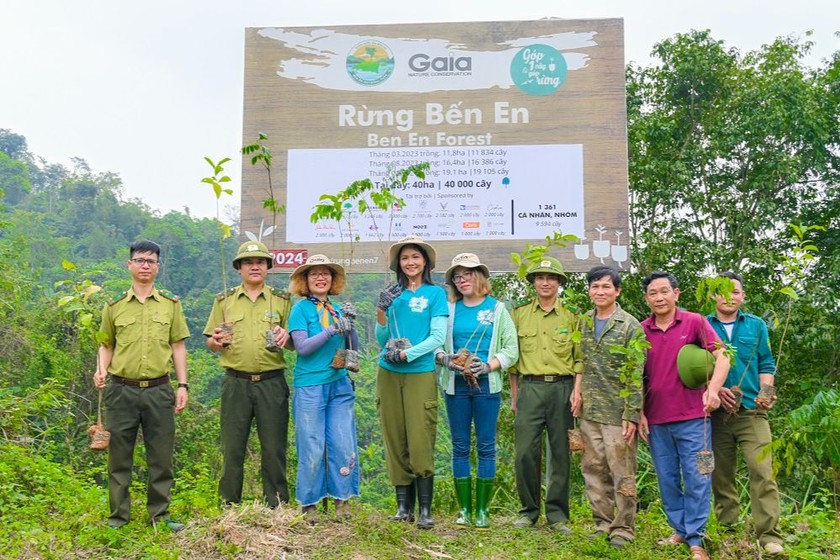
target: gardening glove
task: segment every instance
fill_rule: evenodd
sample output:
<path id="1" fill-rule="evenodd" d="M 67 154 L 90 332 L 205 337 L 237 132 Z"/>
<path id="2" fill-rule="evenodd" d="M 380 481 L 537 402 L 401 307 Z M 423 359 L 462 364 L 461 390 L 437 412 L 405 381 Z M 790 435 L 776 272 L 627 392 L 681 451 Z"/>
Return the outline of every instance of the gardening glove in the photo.
<path id="1" fill-rule="evenodd" d="M 384 358 L 386 362 L 393 363 L 400 363 L 404 361 L 401 355 L 401 350 L 397 348 L 390 348 L 385 351 Z"/>
<path id="2" fill-rule="evenodd" d="M 403 287 L 399 284 L 391 284 L 380 292 L 377 304 L 377 308 L 385 312 L 390 307 L 394 300 L 396 300 L 403 291 Z"/>
<path id="3" fill-rule="evenodd" d="M 435 355 L 435 359 L 437 363 L 446 368 L 455 371 L 463 371 L 463 367 L 456 364 L 453 359 L 455 356 L 455 354 L 447 354 L 443 352 L 439 352 Z"/>
<path id="4" fill-rule="evenodd" d="M 344 316 L 351 320 L 355 320 L 357 316 L 357 312 L 355 306 L 351 302 L 347 301 L 341 304 L 340 308 Z"/>
<path id="5" fill-rule="evenodd" d="M 481 374 L 485 374 L 490 372 L 490 368 L 489 363 L 484 362 L 478 359 L 474 359 L 469 362 L 468 367 L 471 373 L 476 376 Z"/>
<path id="6" fill-rule="evenodd" d="M 354 327 L 353 321 L 347 317 L 342 316 L 335 318 L 334 327 L 337 334 L 344 334 L 348 333 L 352 331 Z"/>

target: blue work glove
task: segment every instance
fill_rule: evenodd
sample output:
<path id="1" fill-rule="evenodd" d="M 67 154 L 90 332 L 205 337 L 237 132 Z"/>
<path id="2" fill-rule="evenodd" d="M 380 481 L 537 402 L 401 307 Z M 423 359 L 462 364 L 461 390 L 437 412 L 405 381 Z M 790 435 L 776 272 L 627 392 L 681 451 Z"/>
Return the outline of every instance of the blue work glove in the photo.
<path id="1" fill-rule="evenodd" d="M 380 292 L 377 304 L 377 308 L 385 312 L 400 295 L 404 288 L 398 283 L 396 284 L 392 284 L 388 286 Z"/>

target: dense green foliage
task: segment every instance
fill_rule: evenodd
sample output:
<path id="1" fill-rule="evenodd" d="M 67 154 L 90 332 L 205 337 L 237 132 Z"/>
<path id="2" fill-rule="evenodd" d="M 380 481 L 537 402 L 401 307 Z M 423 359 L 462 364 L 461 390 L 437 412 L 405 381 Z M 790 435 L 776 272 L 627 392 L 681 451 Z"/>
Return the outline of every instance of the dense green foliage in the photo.
<path id="1" fill-rule="evenodd" d="M 586 540 L 588 512 L 579 472 L 573 476 L 575 535 L 561 548 L 557 537 L 544 531 L 514 533 L 497 522 L 490 533 L 456 532 L 444 512 L 454 510 L 445 409 L 441 406 L 437 455 L 438 476 L 435 508 L 442 527 L 426 534 L 383 521 L 394 500 L 385 472 L 375 399 L 375 364 L 368 358 L 357 378 L 357 418 L 363 485 L 355 523 L 302 526 L 292 507 L 269 512 L 252 505 L 220 512 L 215 492 L 220 468 L 217 358 L 204 350 L 202 332 L 215 293 L 222 289 L 219 255 L 235 255 L 237 239 L 220 237 L 218 220 L 192 218 L 187 210 L 160 215 L 137 200 L 126 200 L 117 174 L 92 171 L 84 160 L 74 159 L 72 168 L 46 162 L 28 151 L 25 137 L 0 128 L 0 187 L 4 206 L 0 215 L 0 557 L 69 557 L 176 558 L 293 556 L 297 557 L 519 557 L 550 554 L 555 557 L 666 558 L 652 543 L 667 532 L 649 457 L 641 448 L 638 485 L 641 508 L 638 543 L 622 554 Z M 715 40 L 706 31 L 672 37 L 654 46 L 659 65 L 627 69 L 632 269 L 625 277 L 622 306 L 640 318 L 647 313 L 639 288 L 642 275 L 659 267 L 673 271 L 683 284 L 682 306 L 697 310 L 693 295 L 701 278 L 730 268 L 744 274 L 749 310 L 767 319 L 778 360 L 779 401 L 772 415 L 788 548 L 799 558 L 823 558 L 840 548 L 835 523 L 838 473 L 840 346 L 840 188 L 840 52 L 814 69 L 802 64 L 810 45 L 785 38 L 746 55 Z M 160 533 L 144 524 L 143 483 L 135 483 L 135 522 L 119 533 L 105 529 L 107 502 L 105 457 L 88 450 L 86 429 L 96 416 L 97 393 L 92 384 L 95 344 L 91 326 L 105 300 L 128 287 L 127 246 L 138 238 L 155 239 L 164 249 L 158 283 L 181 296 L 190 329 L 190 406 L 179 418 L 173 515 L 190 523 L 185 537 Z M 513 423 L 506 394 L 499 424 L 499 472 L 493 514 L 498 520 L 515 515 L 518 505 L 512 477 Z M 374 297 L 385 280 L 378 275 L 353 275 L 347 295 L 360 310 L 362 347 L 373 355 Z M 748 535 L 748 522 L 735 536 L 721 534 L 711 521 L 712 548 L 723 558 L 757 557 Z M 245 496 L 259 496 L 257 443 L 253 440 L 247 464 Z M 492 282 L 507 298 L 520 298 L 528 289 L 509 274 Z M 576 305 L 588 305 L 581 275 L 571 275 L 567 293 Z M 135 481 L 146 478 L 142 445 L 136 453 Z M 268 282 L 285 287 L 288 276 L 277 273 Z M 290 450 L 290 476 L 294 480 L 294 446 Z M 792 229 L 787 224 L 808 224 L 822 227 Z M 750 500 L 742 471 L 743 502 Z M 204 194 L 196 177 L 196 197 Z M 248 154 L 263 153 L 257 143 Z"/>

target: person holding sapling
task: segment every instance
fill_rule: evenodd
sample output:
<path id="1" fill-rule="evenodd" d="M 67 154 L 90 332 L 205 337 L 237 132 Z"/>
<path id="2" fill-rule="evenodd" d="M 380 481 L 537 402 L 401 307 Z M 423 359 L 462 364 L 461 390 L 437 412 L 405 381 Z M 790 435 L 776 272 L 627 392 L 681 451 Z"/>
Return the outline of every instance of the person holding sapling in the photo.
<path id="1" fill-rule="evenodd" d="M 725 272 L 720 276 L 729 280 L 731 289 L 727 294 L 717 294 L 715 313 L 708 315 L 707 319 L 721 339 L 736 349 L 736 359 L 720 392 L 722 408 L 712 414 L 712 443 L 716 467 L 712 475 L 712 488 L 715 500 L 715 512 L 720 525 L 731 528 L 740 523 L 739 493 L 736 482 L 737 450 L 741 448 L 749 474 L 751 507 L 757 539 L 767 554 L 778 555 L 784 552 L 779 525 L 780 512 L 779 493 L 773 474 L 771 447 L 772 439 L 767 416 L 776 399 L 774 387 L 776 364 L 770 348 L 767 326 L 759 317 L 742 311 L 741 307 L 746 297 L 741 276 L 733 272 Z"/>
<path id="2" fill-rule="evenodd" d="M 432 283 L 431 272 L 434 268 L 436 254 L 432 246 L 416 236 L 407 236 L 389 248 L 389 267 L 397 276 L 397 282 L 385 288 L 378 296 L 376 336 L 382 347 L 377 378 L 377 399 L 389 477 L 396 490 L 398 510 L 391 520 L 414 522 L 415 496 L 419 498 L 420 514 L 417 525 L 423 530 L 434 527 L 431 511 L 434 487 L 434 453 L 437 425 L 438 398 L 434 365 L 434 351 L 443 344 L 446 332 L 448 310 L 445 291 Z"/>
<path id="3" fill-rule="evenodd" d="M 243 280 L 240 285 L 217 295 L 204 330 L 207 346 L 211 351 L 221 353 L 220 362 L 226 373 L 222 383 L 221 406 L 221 440 L 223 456 L 223 467 L 218 489 L 224 504 L 241 503 L 246 449 L 252 423 L 255 418 L 261 446 L 261 473 L 264 501 L 270 508 L 289 501 L 289 494 L 286 469 L 290 391 L 285 376 L 286 364 L 282 349 L 288 344 L 289 337 L 286 327 L 291 305 L 289 293 L 266 285 L 267 272 L 272 266 L 273 258 L 264 244 L 257 241 L 248 241 L 240 245 L 232 264 Z M 233 330 L 230 344 L 226 339 L 229 334 L 221 327 L 224 322 Z"/>
<path id="4" fill-rule="evenodd" d="M 645 299 L 653 314 L 640 323 L 651 346 L 648 351 L 644 377 L 645 399 L 639 425 L 639 435 L 650 447 L 666 518 L 675 533 L 658 541 L 659 546 L 689 545 L 692 560 L 709 560 L 702 541 L 709 515 L 711 496 L 710 464 L 703 460 L 711 454 L 711 430 L 705 416 L 720 406 L 719 393 L 729 369 L 729 361 L 720 345 L 720 339 L 703 316 L 677 308 L 680 292 L 677 280 L 671 273 L 656 271 L 645 277 L 642 283 Z M 693 367 L 698 360 L 701 367 Z"/>
<path id="5" fill-rule="evenodd" d="M 502 372 L 518 360 L 518 341 L 512 319 L 504 304 L 490 296 L 489 270 L 474 253 L 461 253 L 453 258 L 450 268 L 445 272 L 445 282 L 449 295 L 449 315 L 446 342 L 435 354 L 436 362 L 442 366 L 439 370 L 441 390 L 444 394 L 452 439 L 452 467 L 456 494 L 460 512 L 456 525 L 489 529 L 489 504 L 496 474 L 496 429 L 501 402 Z M 470 462 L 472 425 L 475 424 L 477 463 L 475 511 L 472 506 L 472 478 Z"/>
<path id="6" fill-rule="evenodd" d="M 131 244 L 127 266 L 132 280 L 131 288 L 106 304 L 97 338 L 101 343 L 98 356 L 98 367 L 93 377 L 96 387 L 105 389 L 105 420 L 110 433 L 108 465 L 110 514 L 107 525 L 117 529 L 129 522 L 131 505 L 130 488 L 138 430 L 142 426 L 148 470 L 147 508 L 152 525 L 160 524 L 175 532 L 182 530 L 184 525 L 169 519 L 169 506 L 173 481 L 173 454 L 175 438 L 175 415 L 186 407 L 188 400 L 186 339 L 189 333 L 180 301 L 174 294 L 156 287 L 154 283 L 160 267 L 160 246 L 152 241 L 142 240 Z M 170 381 L 170 362 L 174 369 L 179 387 L 174 391 Z"/>
<path id="7" fill-rule="evenodd" d="M 519 342 L 519 360 L 509 369 L 511 388 L 511 408 L 515 414 L 514 429 L 516 486 L 522 506 L 512 527 L 522 529 L 535 526 L 540 514 L 542 444 L 547 435 L 551 469 L 545 497 L 545 513 L 549 530 L 568 536 L 572 531 L 566 526 L 569 519 L 570 455 L 568 431 L 573 425 L 572 414 L 575 380 L 584 370 L 580 345 L 575 336 L 581 324 L 576 309 L 568 305 L 558 294 L 568 278 L 557 258 L 543 256 L 527 269 L 526 278 L 534 287 L 536 297 L 520 302 L 514 307 L 512 315 Z"/>
<path id="8" fill-rule="evenodd" d="M 646 343 L 640 323 L 619 306 L 617 299 L 621 292 L 621 276 L 614 268 L 598 264 L 587 273 L 588 292 L 595 308 L 586 314 L 581 323 L 584 372 L 577 379 L 574 415 L 581 418 L 581 430 L 584 440 L 581 467 L 596 529 L 593 536 L 608 538 L 611 546 L 621 549 L 635 538 L 636 494 L 635 490 L 637 431 L 642 403 L 642 375 Z"/>
<path id="9" fill-rule="evenodd" d="M 346 279 L 344 267 L 332 262 L 324 255 L 311 255 L 305 263 L 294 270 L 291 276 L 290 293 L 304 297 L 292 307 L 288 327 L 298 356 L 295 367 L 293 407 L 296 446 L 298 458 L 296 495 L 304 514 L 313 521 L 318 503 L 327 496 L 334 498 L 336 513 L 339 517 L 350 517 L 349 500 L 360 493 L 360 476 L 354 408 L 355 392 L 346 367 L 346 346 L 349 338 L 351 348 L 358 348 L 358 339 L 351 317 L 355 317 L 353 306 L 348 302 L 337 308 L 328 297 L 343 292 Z"/>

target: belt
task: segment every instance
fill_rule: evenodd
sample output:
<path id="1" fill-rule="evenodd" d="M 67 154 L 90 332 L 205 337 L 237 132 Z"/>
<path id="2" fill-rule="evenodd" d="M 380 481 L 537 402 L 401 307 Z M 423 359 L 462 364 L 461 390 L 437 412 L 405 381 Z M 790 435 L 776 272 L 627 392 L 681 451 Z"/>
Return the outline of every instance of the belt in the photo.
<path id="1" fill-rule="evenodd" d="M 550 383 L 573 380 L 574 376 L 573 374 L 557 375 L 541 375 L 523 374 L 520 376 L 523 381 L 535 383 Z"/>
<path id="2" fill-rule="evenodd" d="M 111 379 L 116 383 L 128 386 L 143 388 L 149 388 L 165 384 L 170 382 L 170 378 L 168 374 L 161 377 L 149 380 L 131 379 L 111 374 Z"/>
<path id="3" fill-rule="evenodd" d="M 231 369 L 226 369 L 227 375 L 242 379 L 247 379 L 253 382 L 258 382 L 283 375 L 285 370 L 284 369 L 274 370 L 258 374 L 254 374 Z"/>

